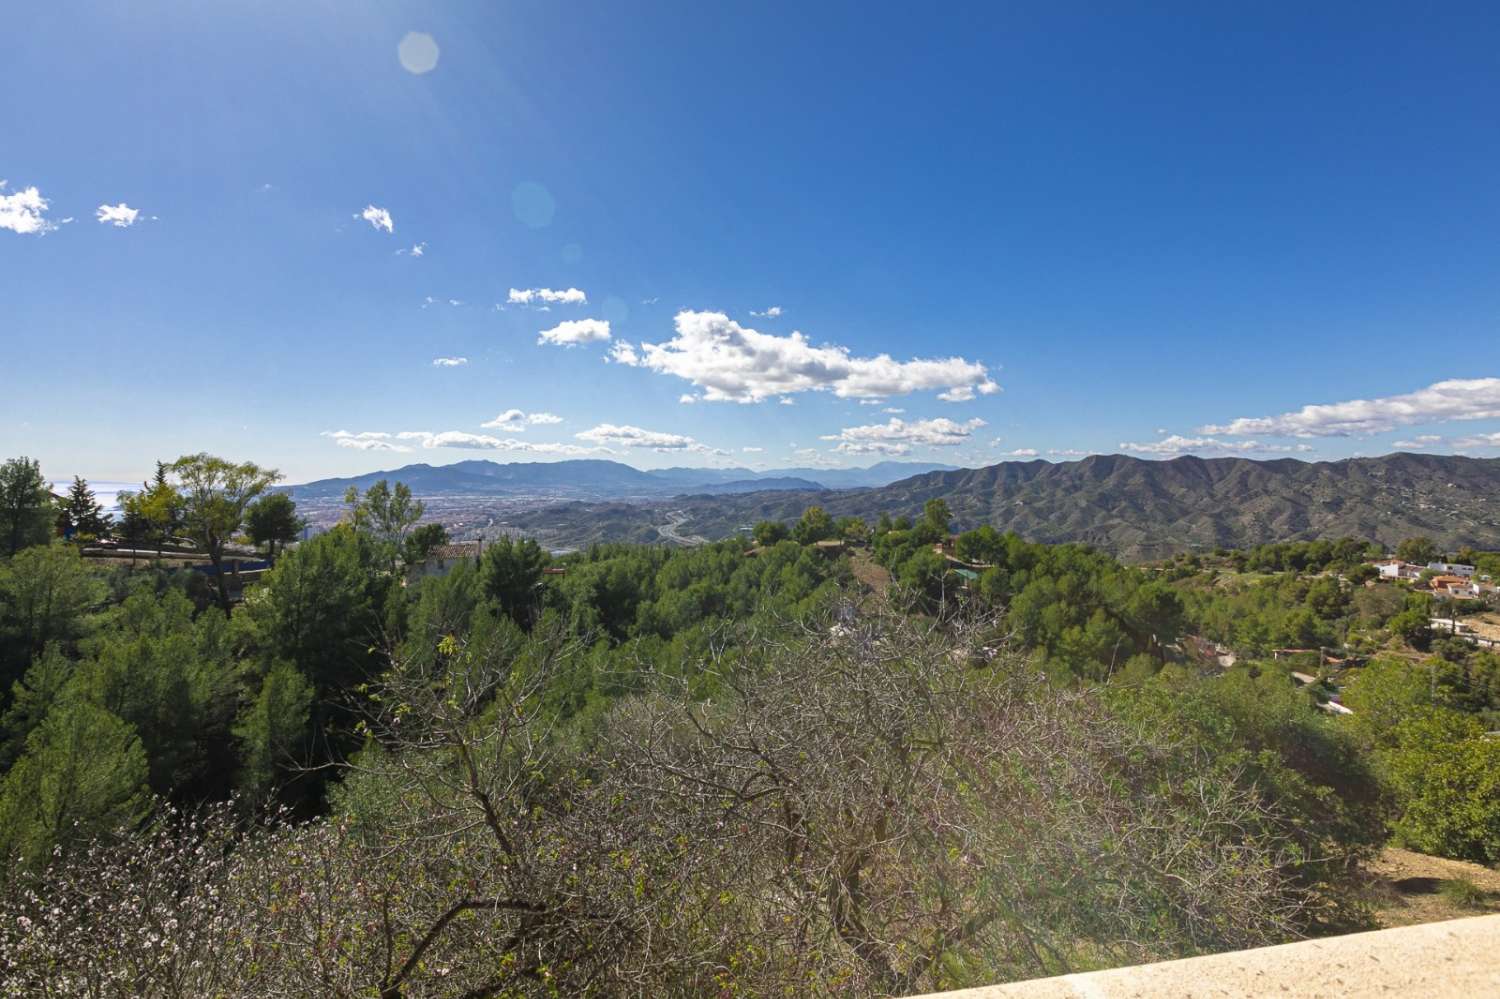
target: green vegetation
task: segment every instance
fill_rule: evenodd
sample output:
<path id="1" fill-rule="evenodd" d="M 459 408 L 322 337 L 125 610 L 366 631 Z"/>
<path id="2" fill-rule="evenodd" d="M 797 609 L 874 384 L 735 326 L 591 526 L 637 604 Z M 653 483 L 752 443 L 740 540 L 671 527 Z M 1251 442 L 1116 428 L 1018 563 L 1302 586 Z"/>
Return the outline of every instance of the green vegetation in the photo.
<path id="1" fill-rule="evenodd" d="M 1132 568 L 1083 545 L 1040 545 L 984 527 L 953 536 L 947 503 L 933 498 L 916 521 L 883 515 L 874 526 L 812 507 L 793 525 L 757 524 L 751 536 L 688 549 L 607 543 L 562 556 L 515 537 L 416 571 L 447 537 L 401 483 L 350 494 L 345 522 L 300 544 L 297 512 L 266 469 L 198 454 L 166 466 L 123 505 L 119 534 L 166 548 L 184 531 L 214 566 L 247 541 L 278 555 L 237 603 L 219 573 L 91 559 L 53 535 L 60 507 L 35 492 L 35 463 L 9 462 L 1 479 L 21 544 L 0 565 L 0 957 L 9 971 L 0 995 L 214 995 L 901 994 L 1260 944 L 1362 923 L 1357 866 L 1388 839 L 1452 857 L 1500 861 L 1500 743 L 1485 735 L 1500 708 L 1500 658 L 1427 631 L 1427 599 L 1403 587 L 1352 581 L 1371 550 L 1361 542 L 1295 543 Z M 75 535 L 97 536 L 89 491 L 78 481 L 67 504 Z M 853 581 L 874 560 L 891 572 L 893 588 L 872 593 Z M 1195 652 L 1207 639 L 1240 655 L 1229 669 Z M 1317 648 L 1366 651 L 1331 671 Z M 1299 689 L 1288 673 L 1310 655 L 1315 682 Z M 1318 707 L 1338 695 L 1354 714 L 1332 717 Z"/>

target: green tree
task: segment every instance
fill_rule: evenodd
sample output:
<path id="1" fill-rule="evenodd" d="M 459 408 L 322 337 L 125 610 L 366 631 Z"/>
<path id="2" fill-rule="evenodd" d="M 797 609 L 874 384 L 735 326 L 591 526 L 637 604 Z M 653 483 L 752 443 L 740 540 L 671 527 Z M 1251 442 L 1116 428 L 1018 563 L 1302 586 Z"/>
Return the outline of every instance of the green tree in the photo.
<path id="1" fill-rule="evenodd" d="M 1393 827 L 1399 841 L 1422 852 L 1491 864 L 1500 862 L 1500 741 L 1487 736 L 1483 725 L 1472 717 L 1441 708 L 1401 722 L 1395 733 L 1396 745 L 1380 754 L 1383 767 L 1394 789 L 1401 812 Z"/>
<path id="2" fill-rule="evenodd" d="M 369 533 L 379 546 L 390 569 L 394 571 L 403 552 L 407 535 L 422 517 L 426 506 L 419 500 L 414 500 L 410 489 L 405 483 L 397 482 L 393 488 L 382 478 L 369 487 L 361 498 L 355 498 L 353 486 L 344 498 L 351 507 L 351 519 L 357 530 Z"/>
<path id="3" fill-rule="evenodd" d="M 182 526 L 183 499 L 168 477 L 169 465 L 158 460 L 155 475 L 152 481 L 143 484 L 141 491 L 122 493 L 120 499 L 123 512 L 123 531 L 133 545 L 141 540 L 152 544 L 160 557 L 165 544 Z"/>
<path id="4" fill-rule="evenodd" d="M 274 492 L 261 497 L 248 507 L 246 515 L 246 532 L 254 545 L 267 547 L 269 558 L 274 562 L 277 543 L 284 545 L 295 542 L 305 523 L 297 516 L 295 503 L 289 494 L 282 492 Z"/>
<path id="5" fill-rule="evenodd" d="M 1423 536 L 1417 536 L 1402 540 L 1397 549 L 1397 557 L 1405 561 L 1419 565 L 1425 565 L 1438 559 L 1440 553 L 1436 545 L 1430 538 Z"/>
<path id="6" fill-rule="evenodd" d="M 820 506 L 812 506 L 807 509 L 792 530 L 792 536 L 799 544 L 807 545 L 832 538 L 836 533 L 835 523 L 828 513 Z"/>
<path id="7" fill-rule="evenodd" d="M 33 661 L 22 680 L 13 683 L 10 705 L 0 717 L 0 773 L 6 772 L 23 752 L 30 733 L 37 728 L 60 697 L 74 671 L 74 664 L 56 644 L 49 646 L 43 655 Z"/>
<path id="8" fill-rule="evenodd" d="M 924 503 L 923 516 L 923 524 L 935 531 L 942 537 L 947 537 L 950 532 L 951 514 L 949 507 L 946 501 L 940 498 L 934 498 Z"/>
<path id="9" fill-rule="evenodd" d="M 294 665 L 278 660 L 267 673 L 255 701 L 249 706 L 235 726 L 233 732 L 240 746 L 243 763 L 238 782 L 240 790 L 254 800 L 261 800 L 271 795 L 279 781 L 297 764 L 305 763 L 309 710 L 314 694 L 313 688 Z"/>
<path id="10" fill-rule="evenodd" d="M 60 541 L 50 545 L 27 548 L 0 567 L 0 665 L 4 670 L 0 679 L 6 685 L 52 642 L 70 643 L 83 636 L 87 627 L 87 614 L 105 597 L 104 587 L 84 563 L 77 549 Z"/>
<path id="11" fill-rule="evenodd" d="M 255 599 L 247 603 L 246 610 L 261 652 L 271 661 L 284 660 L 295 664 L 315 685 L 322 696 L 340 691 L 366 679 L 379 668 L 379 657 L 372 651 L 382 640 L 381 614 L 391 577 L 377 572 L 372 542 L 343 524 L 287 551 L 255 590 Z"/>
<path id="12" fill-rule="evenodd" d="M 207 615 L 195 623 L 193 603 L 179 590 L 169 590 L 160 596 L 143 587 L 126 599 L 111 627 L 98 638 L 96 653 L 79 664 L 65 696 L 90 700 L 130 724 L 140 739 L 148 758 L 151 787 L 160 795 L 186 801 L 221 795 L 229 791 L 227 778 L 233 766 L 228 735 L 237 705 L 238 690 L 228 644 L 219 632 L 229 627 L 218 615 Z"/>
<path id="13" fill-rule="evenodd" d="M 764 547 L 770 547 L 790 536 L 790 532 L 786 524 L 780 521 L 765 520 L 756 524 L 753 529 L 753 537 L 757 545 Z"/>
<path id="14" fill-rule="evenodd" d="M 248 462 L 236 464 L 204 453 L 181 457 L 171 465 L 171 471 L 179 478 L 184 523 L 189 533 L 208 555 L 215 570 L 219 605 L 227 617 L 230 613 L 230 603 L 223 565 L 224 547 L 243 524 L 247 507 L 281 477 L 280 473 Z"/>
<path id="15" fill-rule="evenodd" d="M 0 468 L 0 545 L 4 545 L 4 554 L 13 555 L 27 547 L 46 543 L 52 532 L 54 505 L 49 488 L 41 473 L 39 462 L 23 457 L 7 460 Z"/>
<path id="16" fill-rule="evenodd" d="M 32 734 L 26 753 L 0 783 L 0 854 L 32 870 L 41 865 L 55 847 L 86 840 L 141 821 L 149 806 L 146 753 L 130 725 L 99 706 L 82 700 L 59 704 Z"/>
<path id="17" fill-rule="evenodd" d="M 500 610 L 523 628 L 531 626 L 540 603 L 540 590 L 544 569 L 548 562 L 548 555 L 531 539 L 514 540 L 508 536 L 503 536 L 488 547 L 484 553 L 482 573 L 486 595 L 499 605 Z"/>
<path id="18" fill-rule="evenodd" d="M 449 534 L 445 526 L 439 523 L 428 523 L 416 527 L 406 537 L 403 545 L 402 558 L 403 563 L 408 566 L 416 565 L 424 561 L 437 549 L 450 543 Z"/>
<path id="19" fill-rule="evenodd" d="M 109 537 L 113 519 L 105 513 L 94 492 L 82 477 L 75 476 L 66 501 L 62 506 L 61 515 L 63 524 L 73 532 L 79 541 Z"/>

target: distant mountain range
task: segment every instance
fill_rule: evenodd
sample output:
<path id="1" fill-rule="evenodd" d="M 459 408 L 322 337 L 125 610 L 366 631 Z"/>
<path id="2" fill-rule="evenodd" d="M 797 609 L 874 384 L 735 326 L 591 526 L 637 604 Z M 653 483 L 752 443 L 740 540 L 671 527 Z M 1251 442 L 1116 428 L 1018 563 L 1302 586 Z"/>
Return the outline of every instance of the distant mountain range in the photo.
<path id="1" fill-rule="evenodd" d="M 339 500 L 350 485 L 362 491 L 380 479 L 405 482 L 417 497 L 490 496 L 539 496 L 560 499 L 658 499 L 683 494 L 715 495 L 772 490 L 809 491 L 881 486 L 921 473 L 952 470 L 953 466 L 916 462 L 881 462 L 867 468 L 826 469 L 794 468 L 757 471 L 747 468 L 670 468 L 646 471 L 610 460 L 569 460 L 553 462 L 502 463 L 485 460 L 467 460 L 439 467 L 423 463 L 351 477 L 325 479 L 285 488 L 299 501 Z"/>
<path id="2" fill-rule="evenodd" d="M 1008 462 L 977 469 L 943 470 L 914 475 L 879 487 L 839 491 L 757 491 L 736 495 L 687 497 L 670 503 L 689 517 L 675 529 L 683 534 L 719 538 L 762 519 L 791 520 L 815 503 L 837 516 L 918 515 L 927 499 L 946 499 L 959 529 L 986 524 L 1016 531 L 1032 542 L 1086 542 L 1132 559 L 1153 558 L 1184 550 L 1242 546 L 1274 541 L 1355 536 L 1394 545 L 1409 536 L 1427 535 L 1444 547 L 1500 548 L 1500 460 L 1400 453 L 1379 457 L 1326 462 L 1184 457 L 1159 462 L 1118 455 L 1092 456 L 1076 462 Z M 661 507 L 578 503 L 527 512 L 509 523 L 559 546 L 587 540 L 644 539 L 662 516 Z"/>

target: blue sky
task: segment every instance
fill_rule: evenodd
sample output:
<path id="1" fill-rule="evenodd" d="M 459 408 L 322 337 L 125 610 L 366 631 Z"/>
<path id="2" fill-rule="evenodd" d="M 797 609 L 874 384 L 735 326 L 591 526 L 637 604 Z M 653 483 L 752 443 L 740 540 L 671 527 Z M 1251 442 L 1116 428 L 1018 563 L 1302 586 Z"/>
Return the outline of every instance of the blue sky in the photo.
<path id="1" fill-rule="evenodd" d="M 49 474 L 132 481 L 161 459 L 200 449 L 280 467 L 292 481 L 423 461 L 611 456 L 637 464 L 861 464 L 898 457 L 971 465 L 1098 452 L 1333 458 L 1407 448 L 1500 455 L 1500 11 L 1492 5 L 1264 5 L 1212 13 L 1199 4 L 1158 5 L 1148 14 L 1083 3 L 922 7 L 873 4 L 159 2 L 135 4 L 29 3 L 7 9 L 0 166 L 0 454 L 39 456 Z"/>

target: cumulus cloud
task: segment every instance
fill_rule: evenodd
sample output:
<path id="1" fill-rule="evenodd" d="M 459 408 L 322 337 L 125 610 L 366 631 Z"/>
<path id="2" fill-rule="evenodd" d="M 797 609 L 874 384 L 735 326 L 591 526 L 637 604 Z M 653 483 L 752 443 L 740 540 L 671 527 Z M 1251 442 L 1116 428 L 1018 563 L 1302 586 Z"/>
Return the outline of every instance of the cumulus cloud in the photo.
<path id="1" fill-rule="evenodd" d="M 1410 440 L 1398 440 L 1393 442 L 1392 446 L 1397 449 L 1404 450 L 1420 450 L 1440 444 L 1443 439 L 1441 435 L 1431 434 L 1418 435 Z"/>
<path id="2" fill-rule="evenodd" d="M 1319 437 L 1360 435 L 1387 432 L 1398 427 L 1441 422 L 1500 418 L 1500 377 L 1444 380 L 1407 394 L 1326 404 L 1307 405 L 1296 411 L 1268 417 L 1242 417 L 1225 424 L 1204 426 L 1198 432 L 1209 435 Z"/>
<path id="3" fill-rule="evenodd" d="M 491 420 L 480 425 L 485 428 L 500 429 L 509 432 L 524 431 L 528 426 L 551 425 L 563 422 L 561 417 L 548 412 L 526 413 L 519 409 L 512 408 L 501 413 Z"/>
<path id="4" fill-rule="evenodd" d="M 1456 449 L 1491 448 L 1500 448 L 1500 432 L 1469 435 L 1453 440 L 1451 446 Z"/>
<path id="5" fill-rule="evenodd" d="M 885 354 L 858 358 L 841 346 L 815 346 L 799 331 L 783 337 L 739 325 L 720 312 L 682 311 L 675 318 L 675 337 L 661 344 L 641 343 L 637 365 L 681 378 L 701 389 L 704 401 L 756 402 L 806 391 L 830 391 L 842 398 L 881 398 L 926 390 L 988 394 L 1000 390 L 983 365 L 959 357 L 897 361 Z"/>
<path id="6" fill-rule="evenodd" d="M 49 200 L 41 196 L 36 186 L 19 189 L 8 195 L 3 193 L 7 183 L 0 179 L 0 229 L 6 229 L 21 234 L 43 235 L 57 228 L 57 224 L 47 219 L 45 214 L 49 206 Z"/>
<path id="7" fill-rule="evenodd" d="M 442 367 L 454 367 L 466 365 L 469 360 L 465 357 L 439 357 L 432 360 L 432 365 Z"/>
<path id="8" fill-rule="evenodd" d="M 1013 457 L 1032 458 L 1037 457 L 1040 453 L 1037 449 L 1031 448 L 1018 448 L 1004 453 L 1005 456 Z"/>
<path id="9" fill-rule="evenodd" d="M 586 295 L 582 290 L 571 287 L 565 290 L 555 290 L 548 288 L 518 289 L 512 288 L 508 290 L 508 304 L 529 305 L 537 303 L 570 304 L 576 305 L 588 303 Z"/>
<path id="10" fill-rule="evenodd" d="M 762 311 L 758 312 L 751 310 L 750 315 L 757 317 L 775 318 L 780 317 L 783 313 L 783 309 L 779 306 L 774 305 Z"/>
<path id="11" fill-rule="evenodd" d="M 763 447 L 753 446 L 746 446 L 741 449 L 743 453 L 763 453 L 765 449 Z"/>
<path id="12" fill-rule="evenodd" d="M 393 219 L 389 211 L 371 204 L 355 217 L 370 223 L 372 227 L 390 234 L 394 231 Z"/>
<path id="13" fill-rule="evenodd" d="M 426 431 L 374 432 L 353 433 L 341 430 L 321 434 L 334 439 L 339 446 L 364 450 L 408 452 L 412 448 L 396 441 L 408 441 L 418 444 L 424 449 L 458 449 L 508 451 L 530 454 L 561 456 L 581 456 L 616 453 L 604 447 L 588 447 L 567 443 L 531 442 L 458 431 L 430 432 Z"/>
<path id="14" fill-rule="evenodd" d="M 322 436 L 333 438 L 338 447 L 370 451 L 409 452 L 412 448 L 390 441 L 394 435 L 383 432 L 373 432 L 353 433 L 344 430 L 323 432 Z"/>
<path id="15" fill-rule="evenodd" d="M 843 428 L 838 434 L 821 436 L 823 440 L 839 442 L 834 451 L 847 454 L 906 454 L 913 447 L 944 447 L 970 443 L 974 431 L 986 425 L 982 419 L 977 418 L 961 423 L 945 418 L 909 421 L 894 417 L 886 423 Z"/>
<path id="16" fill-rule="evenodd" d="M 639 366 L 639 357 L 633 345 L 627 341 L 620 340 L 613 343 L 608 353 L 604 358 L 606 363 L 611 361 L 630 366 Z"/>
<path id="17" fill-rule="evenodd" d="M 700 443 L 690 436 L 646 430 L 630 425 L 616 425 L 606 423 L 576 434 L 576 438 L 600 445 L 613 445 L 631 449 L 646 448 L 662 453 L 685 451 L 713 454 L 724 454 L 725 452 Z"/>
<path id="18" fill-rule="evenodd" d="M 698 402 L 698 397 L 691 394 L 681 394 L 678 400 L 680 404 L 693 404 Z"/>
<path id="19" fill-rule="evenodd" d="M 1179 435 L 1171 435 L 1159 441 L 1142 443 L 1122 442 L 1119 446 L 1122 451 L 1152 455 L 1175 456 L 1186 454 L 1306 453 L 1315 450 L 1309 445 L 1271 445 L 1253 441 L 1226 441 L 1208 437 L 1190 437 Z"/>
<path id="20" fill-rule="evenodd" d="M 553 328 L 540 331 L 538 337 L 538 344 L 550 344 L 570 347 L 586 343 L 606 341 L 610 339 L 610 325 L 608 321 L 593 319 L 563 321 Z"/>
<path id="21" fill-rule="evenodd" d="M 1092 453 L 1086 450 L 1073 448 L 1063 449 L 1054 449 L 1048 449 L 1048 455 L 1070 457 L 1084 457 Z"/>
<path id="22" fill-rule="evenodd" d="M 121 228 L 128 228 L 137 222 L 141 210 L 130 208 L 125 202 L 115 205 L 101 204 L 96 210 L 96 218 L 98 222 Z"/>

